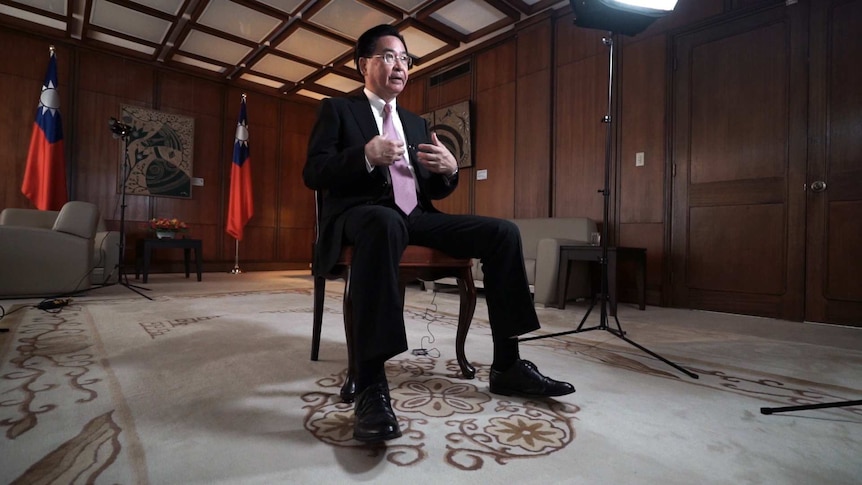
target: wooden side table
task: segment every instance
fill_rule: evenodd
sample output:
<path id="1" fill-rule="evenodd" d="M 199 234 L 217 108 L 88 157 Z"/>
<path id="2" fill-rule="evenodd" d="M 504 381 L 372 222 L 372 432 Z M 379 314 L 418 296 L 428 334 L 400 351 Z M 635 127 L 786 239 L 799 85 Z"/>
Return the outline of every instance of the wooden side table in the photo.
<path id="1" fill-rule="evenodd" d="M 617 308 L 617 260 L 634 260 L 637 265 L 636 275 L 639 309 L 645 310 L 646 252 L 646 248 L 620 247 L 608 247 L 608 293 L 610 305 L 609 316 L 615 316 Z M 602 246 L 576 245 L 562 245 L 560 251 L 557 285 L 557 308 L 561 309 L 565 308 L 568 284 L 572 261 L 587 261 L 595 264 L 590 265 L 591 272 L 596 268 L 601 269 L 600 262 L 602 254 Z M 594 291 L 592 293 L 601 293 L 601 287 L 598 292 Z"/>
<path id="2" fill-rule="evenodd" d="M 189 279 L 190 273 L 190 253 L 193 248 L 196 262 L 197 281 L 202 281 L 202 241 L 199 239 L 187 239 L 183 238 L 165 239 L 148 238 L 137 241 L 135 278 L 138 279 L 140 273 L 142 273 L 142 282 L 147 284 L 151 258 L 152 249 L 179 248 L 183 249 L 184 253 L 185 276 Z"/>

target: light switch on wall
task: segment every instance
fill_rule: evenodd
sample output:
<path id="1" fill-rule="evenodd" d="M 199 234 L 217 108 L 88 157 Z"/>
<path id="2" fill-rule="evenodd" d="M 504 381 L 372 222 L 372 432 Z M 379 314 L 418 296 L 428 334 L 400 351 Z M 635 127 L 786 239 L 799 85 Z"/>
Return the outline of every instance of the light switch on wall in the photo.
<path id="1" fill-rule="evenodd" d="M 476 180 L 486 180 L 488 177 L 487 169 L 483 169 L 481 170 L 477 170 L 476 173 Z"/>
<path id="2" fill-rule="evenodd" d="M 638 167 L 644 166 L 644 162 L 645 156 L 644 152 L 637 152 L 636 154 L 636 158 L 635 162 L 637 168 Z"/>

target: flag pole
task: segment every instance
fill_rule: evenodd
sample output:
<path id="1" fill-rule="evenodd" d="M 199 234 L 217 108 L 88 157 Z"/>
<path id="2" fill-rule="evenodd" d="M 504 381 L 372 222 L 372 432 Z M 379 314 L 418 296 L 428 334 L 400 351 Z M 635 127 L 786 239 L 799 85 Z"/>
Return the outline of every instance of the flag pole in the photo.
<path id="1" fill-rule="evenodd" d="M 69 183 L 66 174 L 66 162 L 60 106 L 58 71 L 55 45 L 49 45 L 49 57 L 32 128 L 21 188 L 21 192 L 37 209 L 58 211 L 68 200 Z"/>
<path id="2" fill-rule="evenodd" d="M 230 188 L 226 229 L 227 233 L 235 238 L 235 263 L 231 274 L 241 274 L 242 271 L 239 266 L 239 242 L 243 238 L 244 228 L 248 221 L 253 215 L 253 201 L 251 191 L 250 153 L 248 143 L 249 138 L 246 108 L 247 99 L 246 94 L 242 92 L 240 111 L 234 141 L 234 147 L 230 178 Z"/>
<path id="3" fill-rule="evenodd" d="M 239 259 L 239 240 L 235 238 L 235 263 L 234 267 L 231 271 L 231 274 L 240 274 L 243 272 L 240 268 L 238 263 Z"/>

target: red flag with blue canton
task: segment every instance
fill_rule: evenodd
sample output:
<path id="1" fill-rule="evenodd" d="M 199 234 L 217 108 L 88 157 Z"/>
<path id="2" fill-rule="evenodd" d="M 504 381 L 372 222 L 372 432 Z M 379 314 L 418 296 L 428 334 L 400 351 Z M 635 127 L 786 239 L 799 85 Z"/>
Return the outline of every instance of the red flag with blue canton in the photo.
<path id="1" fill-rule="evenodd" d="M 39 210 L 59 210 L 68 200 L 66 184 L 66 172 L 62 124 L 59 108 L 58 80 L 56 54 L 51 46 L 48 68 L 41 91 L 40 100 L 32 133 L 21 191 Z"/>
<path id="2" fill-rule="evenodd" d="M 226 232 L 238 240 L 243 240 L 244 227 L 253 214 L 252 180 L 251 173 L 250 154 L 248 142 L 249 135 L 248 131 L 246 105 L 246 96 L 243 94 L 235 138 L 231 174 L 231 179 Z"/>

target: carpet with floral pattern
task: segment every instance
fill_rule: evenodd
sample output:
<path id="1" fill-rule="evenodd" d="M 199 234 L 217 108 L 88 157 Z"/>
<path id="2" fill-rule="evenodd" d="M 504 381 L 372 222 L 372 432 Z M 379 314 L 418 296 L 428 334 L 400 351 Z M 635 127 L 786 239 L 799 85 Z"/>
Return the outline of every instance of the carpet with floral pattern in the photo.
<path id="1" fill-rule="evenodd" d="M 507 398 L 488 393 L 487 382 L 491 348 L 486 309 L 481 298 L 467 344 L 467 356 L 477 368 L 476 379 L 462 380 L 454 354 L 457 297 L 409 288 L 405 313 L 411 348 L 426 349 L 427 355 L 402 354 L 386 364 L 393 402 L 404 436 L 383 445 L 364 445 L 352 440 L 352 407 L 337 396 L 346 374 L 340 287 L 332 283 L 327 294 L 320 362 L 309 361 L 312 302 L 310 277 L 286 278 L 278 288 L 157 295 L 153 302 L 133 296 L 76 301 L 55 314 L 27 307 L 2 320 L 13 330 L 3 338 L 0 360 L 0 483 L 444 483 L 852 483 L 862 476 L 862 408 L 835 409 L 814 414 L 760 416 L 759 407 L 851 399 L 860 392 L 848 381 L 860 369 L 861 351 L 815 343 L 791 343 L 709 327 L 647 322 L 667 309 L 621 307 L 620 314 L 634 319 L 627 334 L 699 376 L 694 380 L 604 331 L 523 343 L 522 354 L 550 376 L 571 381 L 579 392 L 556 399 Z M 538 308 L 545 332 L 571 328 L 586 309 L 577 305 L 566 310 Z M 840 362 L 833 380 L 809 363 Z M 808 364 L 792 362 L 804 356 L 812 358 Z"/>

